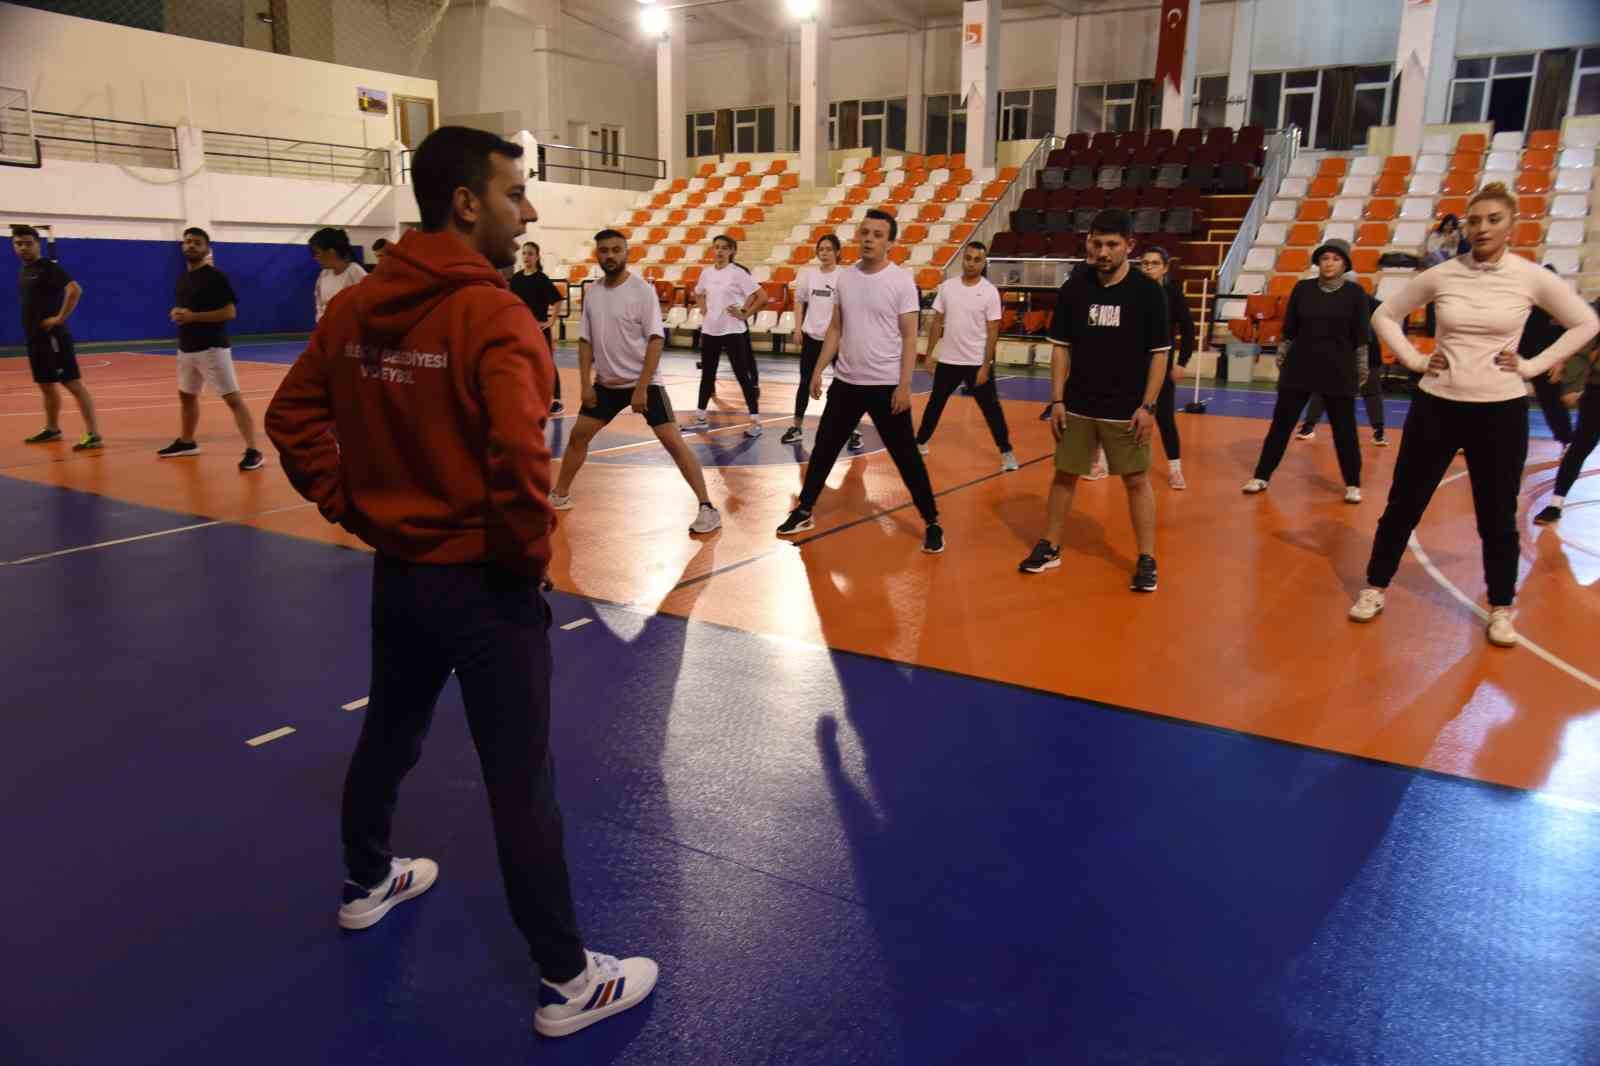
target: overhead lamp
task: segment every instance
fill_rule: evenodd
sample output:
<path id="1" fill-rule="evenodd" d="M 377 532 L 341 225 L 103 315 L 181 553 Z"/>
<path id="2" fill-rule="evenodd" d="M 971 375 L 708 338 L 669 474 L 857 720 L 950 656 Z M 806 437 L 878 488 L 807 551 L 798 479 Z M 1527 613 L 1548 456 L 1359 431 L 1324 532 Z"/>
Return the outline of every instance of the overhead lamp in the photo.
<path id="1" fill-rule="evenodd" d="M 795 19 L 801 21 L 808 21 L 816 16 L 818 5 L 816 0 L 785 0 L 785 5 L 788 12 Z"/>
<path id="2" fill-rule="evenodd" d="M 643 8 L 640 15 L 640 24 L 646 34 L 655 37 L 666 37 L 669 29 L 669 18 L 665 9 L 655 3 Z"/>

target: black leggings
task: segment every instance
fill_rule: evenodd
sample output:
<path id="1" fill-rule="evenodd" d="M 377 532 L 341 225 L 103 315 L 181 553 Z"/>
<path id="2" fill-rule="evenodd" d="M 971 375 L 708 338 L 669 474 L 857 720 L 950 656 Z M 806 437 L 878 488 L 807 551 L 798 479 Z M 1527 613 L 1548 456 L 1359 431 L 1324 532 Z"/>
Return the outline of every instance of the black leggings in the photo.
<path id="1" fill-rule="evenodd" d="M 1313 395 L 1305 391 L 1279 389 L 1271 425 L 1263 445 L 1254 477 L 1267 482 L 1281 461 L 1302 412 Z M 1354 397 L 1330 396 L 1324 400 L 1333 431 L 1336 451 L 1344 483 L 1348 486 L 1360 486 L 1361 458 L 1354 413 Z"/>
<path id="2" fill-rule="evenodd" d="M 1370 372 L 1366 383 L 1360 390 L 1369 424 L 1377 432 L 1384 431 L 1385 423 L 1380 369 L 1374 368 Z M 1325 407 L 1323 396 L 1319 393 L 1312 396 L 1304 417 L 1304 425 L 1309 428 L 1313 428 L 1318 424 Z"/>
<path id="3" fill-rule="evenodd" d="M 1572 442 L 1560 464 L 1555 487 L 1555 494 L 1564 497 L 1574 485 L 1586 460 L 1600 442 L 1600 387 L 1585 388 L 1580 402 L 1578 423 Z"/>
<path id="4" fill-rule="evenodd" d="M 823 341 L 802 333 L 803 340 L 800 356 L 800 382 L 796 392 L 794 414 L 796 424 L 803 420 L 810 401 L 810 383 L 820 356 Z"/>
<path id="5" fill-rule="evenodd" d="M 962 365 L 939 362 L 935 368 L 932 392 L 925 408 L 916 439 L 918 443 L 925 444 L 932 438 L 949 398 L 961 384 L 966 383 L 978 404 L 996 444 L 1002 453 L 1011 451 L 1008 429 L 998 395 L 992 367 L 989 379 L 981 387 L 974 384 L 979 367 L 974 365 Z"/>
<path id="6" fill-rule="evenodd" d="M 543 327 L 543 332 L 555 371 L 554 376 L 553 397 L 556 401 L 561 399 L 561 377 L 559 371 L 559 365 L 555 363 L 555 350 L 551 327 Z"/>
<path id="7" fill-rule="evenodd" d="M 1368 568 L 1368 583 L 1377 588 L 1388 588 L 1413 532 L 1457 452 L 1464 449 L 1480 539 L 1490 606 L 1510 606 L 1514 598 L 1519 555 L 1518 547 L 1517 504 L 1527 454 L 1529 409 L 1522 398 L 1497 402 L 1467 402 L 1442 399 L 1419 390 L 1413 399 L 1404 427 L 1387 506 L 1379 521 Z"/>
<path id="8" fill-rule="evenodd" d="M 716 389 L 716 381 L 721 355 L 726 351 L 735 376 L 740 386 L 750 413 L 755 416 L 759 411 L 759 374 L 747 332 L 722 336 L 701 335 L 702 377 L 699 395 L 698 410 L 705 410 Z"/>
<path id="9" fill-rule="evenodd" d="M 864 414 L 870 417 L 924 521 L 931 524 L 937 521 L 938 512 L 926 467 L 917 448 L 910 410 L 895 414 L 890 411 L 895 386 L 862 386 L 849 384 L 836 378 L 830 385 L 800 496 L 799 507 L 807 511 L 813 510 L 840 451 Z"/>
<path id="10" fill-rule="evenodd" d="M 1155 416 L 1164 451 L 1169 461 L 1175 461 L 1181 458 L 1179 433 L 1175 415 L 1175 405 L 1176 387 L 1171 375 L 1173 363 L 1169 355 L 1167 370 L 1167 375 L 1158 398 Z"/>
<path id="11" fill-rule="evenodd" d="M 1555 439 L 1561 444 L 1571 444 L 1575 438 L 1570 412 L 1561 401 L 1562 383 L 1550 381 L 1546 374 L 1540 374 L 1532 380 L 1536 396 L 1542 410 L 1544 418 Z"/>

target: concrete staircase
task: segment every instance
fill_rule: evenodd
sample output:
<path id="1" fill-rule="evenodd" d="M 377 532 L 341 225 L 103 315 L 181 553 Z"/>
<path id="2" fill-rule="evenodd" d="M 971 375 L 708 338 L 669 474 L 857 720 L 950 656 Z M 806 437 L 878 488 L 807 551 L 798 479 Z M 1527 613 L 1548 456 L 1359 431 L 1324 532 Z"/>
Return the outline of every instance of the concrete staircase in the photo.
<path id="1" fill-rule="evenodd" d="M 738 259 L 747 266 L 764 265 L 774 246 L 789 243 L 788 236 L 793 227 L 803 224 L 813 208 L 820 203 L 827 190 L 811 186 L 802 186 L 787 193 L 783 203 L 777 207 L 765 209 L 766 218 L 762 223 L 744 226 L 746 238 L 740 245 Z"/>

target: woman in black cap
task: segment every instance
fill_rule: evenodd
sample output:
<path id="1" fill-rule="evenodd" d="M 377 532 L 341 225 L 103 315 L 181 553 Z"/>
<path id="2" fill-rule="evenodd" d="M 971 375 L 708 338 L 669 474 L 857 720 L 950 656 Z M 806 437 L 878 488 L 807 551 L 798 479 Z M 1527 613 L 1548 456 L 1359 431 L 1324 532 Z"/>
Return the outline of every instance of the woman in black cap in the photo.
<path id="1" fill-rule="evenodd" d="M 1344 500 L 1359 504 L 1361 463 L 1354 412 L 1355 398 L 1368 374 L 1369 305 L 1364 289 L 1344 278 L 1352 266 L 1347 242 L 1330 239 L 1317 248 L 1312 257 L 1319 276 L 1300 281 L 1290 294 L 1278 355 L 1279 373 L 1277 406 L 1253 477 L 1242 486 L 1247 495 L 1263 492 L 1281 459 L 1303 410 L 1313 394 L 1322 394 L 1333 431 L 1336 450 L 1345 485 Z"/>

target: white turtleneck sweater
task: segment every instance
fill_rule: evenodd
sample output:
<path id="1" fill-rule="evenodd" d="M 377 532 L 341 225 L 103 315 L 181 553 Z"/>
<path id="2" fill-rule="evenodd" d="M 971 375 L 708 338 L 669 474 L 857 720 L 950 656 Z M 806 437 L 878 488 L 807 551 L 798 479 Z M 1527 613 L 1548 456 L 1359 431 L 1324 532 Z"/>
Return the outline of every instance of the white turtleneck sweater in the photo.
<path id="1" fill-rule="evenodd" d="M 1545 372 L 1583 348 L 1600 330 L 1596 313 L 1565 280 L 1524 258 L 1506 251 L 1495 262 L 1478 263 L 1469 252 L 1415 275 L 1397 294 L 1380 306 L 1371 320 L 1375 334 L 1409 370 L 1423 374 L 1421 390 L 1443 399 L 1472 402 L 1496 402 L 1526 397 L 1524 381 Z M 1542 353 L 1524 353 L 1515 374 L 1499 369 L 1494 362 L 1500 351 L 1515 351 L 1528 314 L 1535 304 L 1545 310 L 1567 330 Z M 1417 308 L 1431 302 L 1436 304 L 1437 350 L 1447 358 L 1449 367 L 1437 375 L 1425 375 L 1430 357 L 1420 354 L 1404 335 L 1403 321 Z"/>

